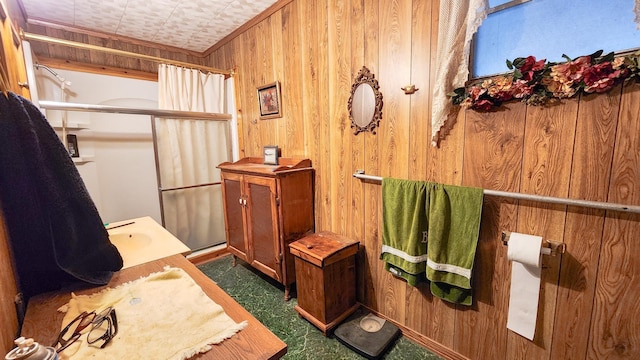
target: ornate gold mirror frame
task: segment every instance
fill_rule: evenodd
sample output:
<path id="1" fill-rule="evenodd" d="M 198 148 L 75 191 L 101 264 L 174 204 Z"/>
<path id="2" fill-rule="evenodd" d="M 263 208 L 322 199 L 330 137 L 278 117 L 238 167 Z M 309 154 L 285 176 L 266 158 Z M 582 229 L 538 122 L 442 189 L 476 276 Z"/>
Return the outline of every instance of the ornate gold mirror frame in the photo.
<path id="1" fill-rule="evenodd" d="M 351 89 L 351 95 L 348 101 L 348 110 L 351 121 L 351 128 L 355 128 L 354 133 L 356 135 L 361 132 L 370 131 L 375 134 L 375 128 L 377 127 L 382 116 L 383 97 L 379 90 L 378 82 L 375 77 L 366 66 L 363 66 L 355 79 Z"/>

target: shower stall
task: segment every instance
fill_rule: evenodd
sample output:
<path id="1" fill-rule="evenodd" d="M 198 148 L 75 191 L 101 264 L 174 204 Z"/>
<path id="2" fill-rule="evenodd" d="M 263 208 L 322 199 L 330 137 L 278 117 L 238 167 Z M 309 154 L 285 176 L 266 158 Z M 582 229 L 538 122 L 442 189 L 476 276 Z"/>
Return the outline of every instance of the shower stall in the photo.
<path id="1" fill-rule="evenodd" d="M 34 78 L 39 86 L 31 89 L 39 106 L 58 133 L 75 133 L 78 139 L 80 155 L 74 159 L 104 221 L 109 222 L 144 216 L 152 216 L 193 251 L 202 250 L 226 242 L 219 170 L 215 166 L 222 162 L 238 160 L 237 130 L 233 117 L 235 106 L 233 96 L 233 77 L 223 80 L 227 95 L 224 104 L 224 113 L 215 114 L 206 112 L 163 110 L 157 109 L 157 84 L 143 84 L 144 93 L 155 99 L 133 99 L 119 93 L 108 100 L 98 99 L 91 94 L 85 94 L 84 81 L 90 88 L 105 91 L 104 87 L 96 86 L 96 80 L 75 80 L 92 75 L 55 69 L 47 70 L 35 64 L 30 68 L 37 71 Z M 176 169 L 173 161 L 161 160 L 158 154 L 172 150 L 171 146 L 158 141 L 158 125 L 165 119 L 188 123 L 195 133 L 205 133 L 204 140 L 190 141 L 188 132 L 182 133 L 181 138 L 173 143 L 183 147 L 188 146 L 191 156 Z M 147 177 L 146 181 L 139 181 L 139 177 Z M 202 157 L 202 153 L 215 156 Z M 80 100 L 91 104 L 73 102 Z M 183 174 L 198 174 L 190 177 Z"/>

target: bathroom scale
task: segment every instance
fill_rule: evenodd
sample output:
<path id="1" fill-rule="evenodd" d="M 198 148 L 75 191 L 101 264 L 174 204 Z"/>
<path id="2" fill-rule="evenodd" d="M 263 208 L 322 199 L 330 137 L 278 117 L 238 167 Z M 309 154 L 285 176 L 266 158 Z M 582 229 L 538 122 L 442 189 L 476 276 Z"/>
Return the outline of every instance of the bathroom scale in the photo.
<path id="1" fill-rule="evenodd" d="M 336 328 L 333 335 L 343 344 L 357 353 L 369 359 L 379 359 L 400 334 L 400 329 L 392 323 L 374 315 L 362 309 L 358 309 L 355 313 L 350 316 L 347 320 Z"/>

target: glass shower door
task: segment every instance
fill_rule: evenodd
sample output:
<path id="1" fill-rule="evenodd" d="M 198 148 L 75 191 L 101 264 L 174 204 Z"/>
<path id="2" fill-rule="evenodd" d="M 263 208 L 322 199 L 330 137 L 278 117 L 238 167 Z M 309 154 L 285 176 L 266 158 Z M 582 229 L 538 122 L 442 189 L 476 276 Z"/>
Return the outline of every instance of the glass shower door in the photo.
<path id="1" fill-rule="evenodd" d="M 231 160 L 232 156 L 229 126 L 229 121 L 177 119 L 167 119 L 155 118 L 153 122 L 158 157 L 157 166 L 160 202 L 163 226 L 194 251 L 205 249 L 226 242 L 220 172 L 216 165 Z"/>

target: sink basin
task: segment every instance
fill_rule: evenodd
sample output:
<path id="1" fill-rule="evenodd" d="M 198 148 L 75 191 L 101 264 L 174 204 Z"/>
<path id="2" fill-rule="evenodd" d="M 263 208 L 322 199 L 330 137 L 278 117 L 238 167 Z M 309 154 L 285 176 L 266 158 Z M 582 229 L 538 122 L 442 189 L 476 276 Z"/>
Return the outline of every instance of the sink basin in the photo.
<path id="1" fill-rule="evenodd" d="M 109 236 L 110 241 L 120 250 L 125 252 L 134 251 L 140 250 L 151 245 L 152 241 L 151 237 L 145 234 L 139 233 L 116 233 Z"/>
<path id="2" fill-rule="evenodd" d="M 117 222 L 109 224 L 108 230 L 110 242 L 117 248 L 121 255 L 123 260 L 123 269 L 177 254 L 187 255 L 192 251 L 188 247 L 149 216 Z"/>

